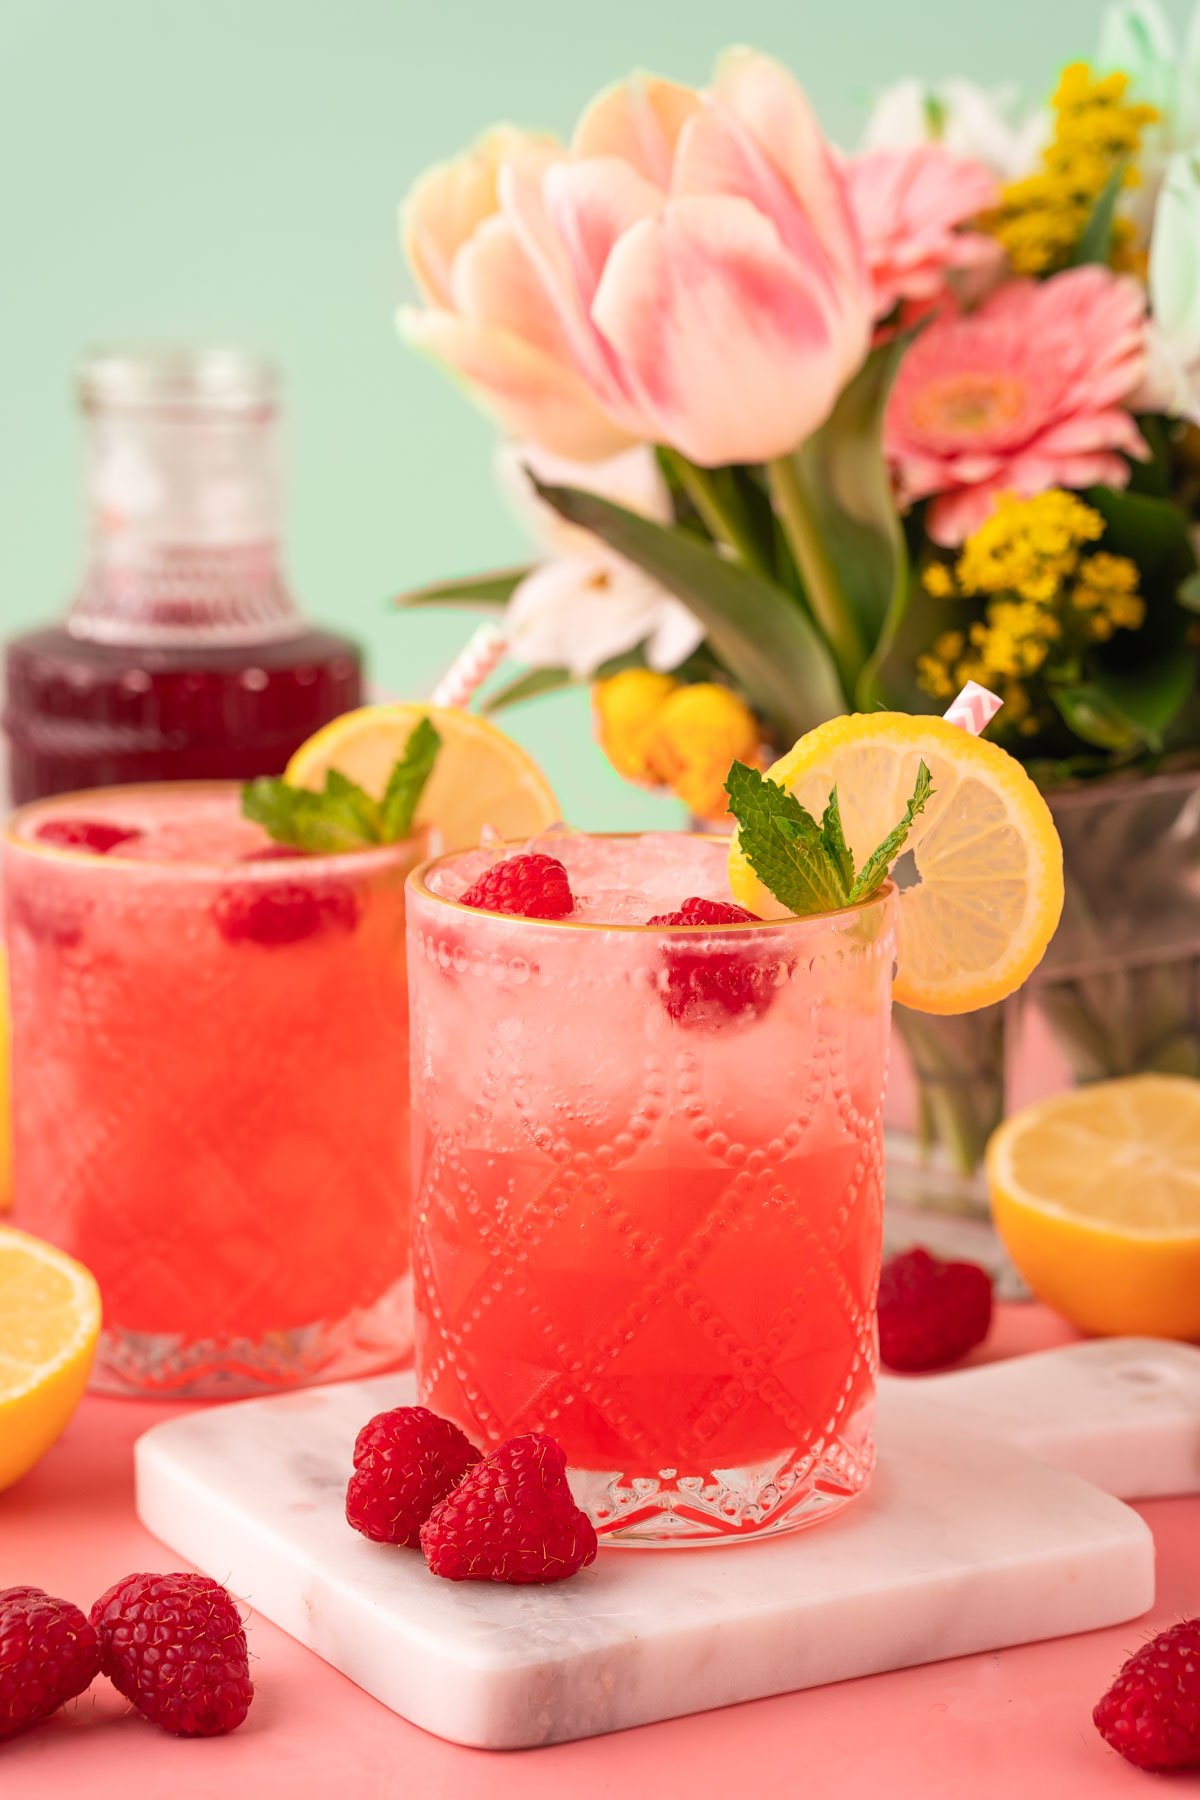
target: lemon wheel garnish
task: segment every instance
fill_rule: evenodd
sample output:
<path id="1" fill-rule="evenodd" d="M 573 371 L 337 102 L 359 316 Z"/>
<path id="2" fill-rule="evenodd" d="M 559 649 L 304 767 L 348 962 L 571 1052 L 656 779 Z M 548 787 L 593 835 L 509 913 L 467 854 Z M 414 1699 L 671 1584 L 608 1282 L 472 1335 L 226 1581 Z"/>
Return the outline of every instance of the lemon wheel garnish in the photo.
<path id="1" fill-rule="evenodd" d="M 947 1014 L 970 1011 L 1002 999 L 1016 989 L 1039 962 L 1057 924 L 1063 903 L 1062 850 L 1047 803 L 1020 764 L 1002 749 L 938 718 L 883 713 L 835 718 L 804 736 L 766 772 L 819 818 L 836 784 L 847 841 L 859 867 L 903 815 L 923 759 L 932 774 L 933 793 L 907 838 L 915 880 L 898 895 L 896 1001 L 925 1012 Z M 783 917 L 787 911 L 758 881 L 734 835 L 728 875 L 735 900 L 764 917 Z"/>
<path id="2" fill-rule="evenodd" d="M 1006 1248 L 1035 1293 L 1083 1331 L 1106 1335 L 1154 1335 L 1200 1340 L 1200 1082 L 1187 1077 L 1147 1074 L 1098 1083 L 1032 1105 L 1003 1124 L 991 1138 L 986 1165 L 995 1223 Z"/>
<path id="3" fill-rule="evenodd" d="M 63 1431 L 84 1392 L 101 1324 L 100 1293 L 88 1270 L 48 1244 L 11 1227 L 0 1227 L 0 1489 L 6 1488 L 35 1465 Z"/>
<path id="4" fill-rule="evenodd" d="M 486 825 L 505 838 L 518 839 L 533 836 L 560 820 L 561 810 L 549 784 L 530 754 L 485 718 L 459 709 L 409 702 L 365 706 L 338 717 L 311 737 L 293 756 L 285 772 L 285 780 L 295 786 L 318 789 L 333 768 L 377 798 L 382 795 L 393 766 L 402 755 L 411 733 L 422 718 L 431 718 L 443 744 L 417 810 L 416 825 L 436 828 L 445 851 L 474 847 Z"/>

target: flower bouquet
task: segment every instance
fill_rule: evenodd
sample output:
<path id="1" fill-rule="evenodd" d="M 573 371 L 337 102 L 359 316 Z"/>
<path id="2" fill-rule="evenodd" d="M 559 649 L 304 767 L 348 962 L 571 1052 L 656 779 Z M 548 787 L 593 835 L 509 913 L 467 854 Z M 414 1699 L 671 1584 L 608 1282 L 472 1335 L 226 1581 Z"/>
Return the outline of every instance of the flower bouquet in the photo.
<path id="1" fill-rule="evenodd" d="M 401 312 L 403 335 L 451 369 L 503 429 L 502 476 L 528 517 L 538 550 L 530 566 L 425 588 L 403 602 L 491 607 L 523 672 L 483 697 L 490 710 L 586 681 L 602 748 L 623 777 L 672 789 L 697 819 L 721 822 L 731 760 L 767 763 L 804 731 L 847 709 L 938 710 L 970 678 L 994 689 L 1005 702 L 991 729 L 1049 792 L 1067 851 L 1068 915 L 1036 986 L 993 1014 L 900 1020 L 917 1077 L 907 1122 L 922 1153 L 969 1177 L 1020 1079 L 1054 1083 L 1152 1066 L 1200 1072 L 1195 884 L 1200 848 L 1197 558 L 1191 523 L 1200 489 L 1200 23 L 1179 47 L 1153 0 L 1135 0 L 1108 13 L 1095 59 L 1063 70 L 1048 106 L 1025 111 L 964 81 L 901 84 L 881 98 L 853 155 L 832 148 L 789 71 L 750 50 L 726 53 L 705 92 L 642 76 L 605 90 L 585 111 L 569 144 L 504 126 L 416 183 L 404 212 L 405 243 L 424 304 Z"/>

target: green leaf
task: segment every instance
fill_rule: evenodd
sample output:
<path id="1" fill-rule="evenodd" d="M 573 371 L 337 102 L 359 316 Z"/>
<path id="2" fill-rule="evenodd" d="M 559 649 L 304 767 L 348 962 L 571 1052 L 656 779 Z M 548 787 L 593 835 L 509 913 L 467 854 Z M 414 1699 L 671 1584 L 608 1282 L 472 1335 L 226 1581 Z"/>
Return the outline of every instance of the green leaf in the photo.
<path id="1" fill-rule="evenodd" d="M 833 641 L 826 614 L 844 613 L 853 632 L 844 634 L 848 650 L 842 660 L 848 700 L 865 709 L 879 704 L 878 671 L 903 615 L 908 595 L 907 551 L 882 446 L 884 412 L 895 375 L 913 336 L 906 332 L 872 352 L 856 377 L 842 393 L 828 420 L 793 455 L 794 487 L 801 497 L 810 530 L 822 549 L 815 568 L 811 559 L 797 558 L 814 615 Z"/>
<path id="2" fill-rule="evenodd" d="M 381 804 L 381 834 L 383 842 L 399 842 L 410 835 L 418 804 L 434 767 L 443 740 L 429 717 L 420 720 L 410 735 L 403 756 L 393 767 Z"/>
<path id="3" fill-rule="evenodd" d="M 444 582 L 437 582 L 404 592 L 395 597 L 393 604 L 404 609 L 442 606 L 501 612 L 517 587 L 531 572 L 529 566 L 495 571 L 483 575 Z"/>
<path id="4" fill-rule="evenodd" d="M 1178 599 L 1180 604 L 1189 611 L 1200 614 L 1200 572 L 1194 572 L 1184 578 L 1178 589 Z"/>
<path id="5" fill-rule="evenodd" d="M 336 769 L 329 769 L 326 774 L 323 793 L 325 798 L 334 802 L 337 810 L 347 821 L 354 819 L 365 841 L 379 841 L 381 825 L 380 805 L 362 788 Z"/>
<path id="6" fill-rule="evenodd" d="M 845 838 L 836 786 L 832 789 L 821 823 L 821 837 L 828 859 L 837 870 L 842 889 L 848 895 L 853 887 L 855 876 L 853 857 Z"/>
<path id="7" fill-rule="evenodd" d="M 644 643 L 630 650 L 608 659 L 586 676 L 575 675 L 565 667 L 553 666 L 529 670 L 494 690 L 482 703 L 481 711 L 490 714 L 516 704 L 601 680 L 629 668 L 647 667 Z M 696 679 L 710 679 L 710 670 L 696 674 Z"/>
<path id="8" fill-rule="evenodd" d="M 409 835 L 415 811 L 442 742 L 428 717 L 420 721 L 408 738 L 405 751 L 392 770 L 382 801 L 377 803 L 364 789 L 336 770 L 328 770 L 321 792 L 292 786 L 280 778 L 258 778 L 242 788 L 242 815 L 260 825 L 274 841 L 311 854 L 339 854 L 403 839 Z"/>
<path id="9" fill-rule="evenodd" d="M 887 877 L 892 864 L 903 848 L 914 821 L 923 810 L 933 791 L 930 772 L 923 759 L 919 765 L 913 793 L 906 807 L 904 817 L 864 863 L 850 893 L 851 904 L 865 901 L 879 888 Z"/>
<path id="10" fill-rule="evenodd" d="M 1123 160 L 1113 170 L 1097 198 L 1077 244 L 1069 260 L 1069 266 L 1076 267 L 1088 264 L 1108 265 L 1111 261 L 1117 204 L 1124 184 L 1127 165 Z"/>
<path id="11" fill-rule="evenodd" d="M 837 677 L 824 644 L 793 599 L 784 590 L 724 558 L 684 529 L 661 526 L 598 496 L 574 489 L 536 484 L 539 495 L 565 519 L 590 531 L 676 595 L 704 627 L 710 646 L 759 717 L 786 742 L 845 708 Z"/>
<path id="12" fill-rule="evenodd" d="M 493 714 L 517 704 L 578 686 L 578 679 L 565 667 L 553 666 L 529 670 L 496 688 L 481 702 L 480 709 L 484 714 Z"/>
<path id="13" fill-rule="evenodd" d="M 1084 742 L 1100 749 L 1116 752 L 1128 751 L 1137 745 L 1140 737 L 1128 717 L 1093 684 L 1080 684 L 1075 686 L 1051 689 L 1051 698 L 1069 729 Z"/>
<path id="14" fill-rule="evenodd" d="M 1051 693 L 1056 705 L 1069 726 L 1087 742 L 1106 749 L 1125 750 L 1138 743 L 1154 751 L 1162 748 L 1162 737 L 1195 688 L 1197 664 L 1189 650 L 1177 650 L 1136 668 L 1098 668 L 1088 681 Z"/>
<path id="15" fill-rule="evenodd" d="M 756 875 L 780 903 L 799 916 L 844 907 L 847 897 L 838 869 L 826 851 L 821 827 L 789 792 L 746 765 L 734 761 L 726 785 L 731 814 L 738 820 L 740 845 Z"/>
<path id="16" fill-rule="evenodd" d="M 242 809 L 244 816 L 260 825 L 273 840 L 310 853 L 333 854 L 363 849 L 378 839 L 364 833 L 361 809 L 353 796 L 314 792 L 292 787 L 279 778 L 259 778 L 242 788 Z"/>

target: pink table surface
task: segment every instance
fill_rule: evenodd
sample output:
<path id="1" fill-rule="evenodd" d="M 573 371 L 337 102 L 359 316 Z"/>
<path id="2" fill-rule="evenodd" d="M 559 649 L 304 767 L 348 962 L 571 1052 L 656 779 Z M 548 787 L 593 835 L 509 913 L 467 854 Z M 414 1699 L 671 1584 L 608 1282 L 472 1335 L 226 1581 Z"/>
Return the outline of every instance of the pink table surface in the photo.
<path id="1" fill-rule="evenodd" d="M 1143 1506 L 1159 1550 L 1158 1599 L 1147 1618 L 1114 1629 L 849 1682 L 528 1753 L 485 1753 L 452 1746 L 408 1725 L 262 1618 L 248 1621 L 257 1697 L 247 1724 L 229 1738 L 189 1742 L 172 1739 L 139 1720 L 104 1682 L 39 1729 L 0 1747 L 0 1793 L 4 1800 L 128 1800 L 240 1800 L 286 1794 L 291 1799 L 530 1800 L 567 1794 L 576 1800 L 643 1793 L 808 1796 L 816 1800 L 1026 1800 L 1091 1800 L 1168 1791 L 1109 1752 L 1091 1726 L 1090 1709 L 1125 1656 L 1155 1630 L 1200 1609 L 1200 1499 L 1178 1499 Z M 86 1606 L 113 1581 L 131 1570 L 177 1567 L 179 1562 L 142 1528 L 134 1515 L 131 1446 L 138 1433 L 181 1408 L 95 1398 L 86 1401 L 64 1438 L 30 1476 L 0 1497 L 0 1586 L 31 1582 Z M 1038 1307 L 1003 1308 L 983 1360 L 1070 1339 L 1070 1333 Z M 1199 1775 L 1173 1779 L 1170 1793 L 1200 1793 Z"/>

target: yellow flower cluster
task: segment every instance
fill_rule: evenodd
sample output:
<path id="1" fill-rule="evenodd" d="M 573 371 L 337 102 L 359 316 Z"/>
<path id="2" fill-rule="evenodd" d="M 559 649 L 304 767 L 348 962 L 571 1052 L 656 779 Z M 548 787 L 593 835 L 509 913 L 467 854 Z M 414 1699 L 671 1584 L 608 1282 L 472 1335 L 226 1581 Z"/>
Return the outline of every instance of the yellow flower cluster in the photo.
<path id="1" fill-rule="evenodd" d="M 1154 107 L 1125 100 L 1129 77 L 1119 71 L 1097 79 L 1085 62 L 1066 66 L 1052 101 L 1056 115 L 1054 137 L 1043 153 L 1041 170 L 1004 187 L 998 206 L 981 221 L 982 226 L 1002 243 L 1016 272 L 1035 276 L 1065 268 L 1099 197 L 1118 167 L 1124 169 L 1123 186 L 1135 186 L 1139 178 L 1135 163 L 1144 130 L 1158 117 Z M 1119 217 L 1114 224 L 1113 259 L 1115 266 L 1128 266 L 1132 260 L 1132 226 Z"/>
<path id="2" fill-rule="evenodd" d="M 758 763 L 762 736 L 757 719 L 737 694 L 715 683 L 682 684 L 669 675 L 631 668 L 595 684 L 592 691 L 597 738 L 613 767 L 628 780 L 669 787 L 698 819 L 721 820 L 728 814 L 724 783 L 733 760 Z"/>
<path id="3" fill-rule="evenodd" d="M 950 699 L 968 679 L 996 690 L 1004 700 L 1001 729 L 1036 734 L 1046 716 L 1045 705 L 1031 689 L 1031 682 L 1060 657 L 1076 656 L 1090 644 L 1107 641 L 1117 629 L 1137 630 L 1146 615 L 1136 566 L 1129 558 L 1085 550 L 1104 534 L 1103 516 L 1073 495 L 1054 488 L 1030 499 L 1003 496 L 992 515 L 967 541 L 954 564 L 931 562 L 922 574 L 923 585 L 935 598 L 983 601 L 982 616 L 965 627 L 944 631 L 917 661 L 918 683 L 935 699 Z"/>

